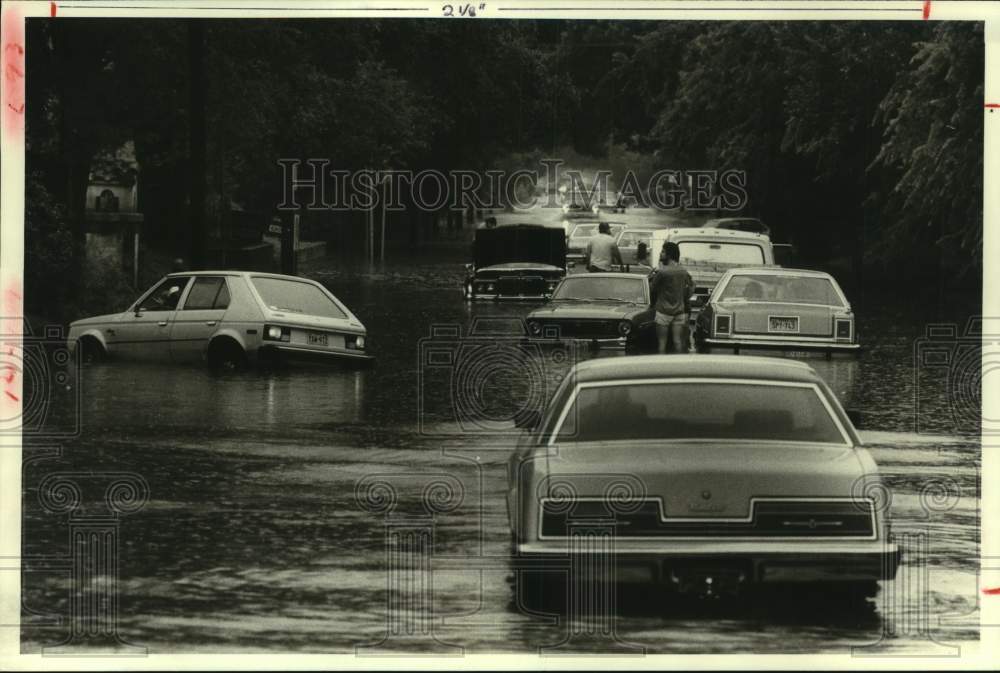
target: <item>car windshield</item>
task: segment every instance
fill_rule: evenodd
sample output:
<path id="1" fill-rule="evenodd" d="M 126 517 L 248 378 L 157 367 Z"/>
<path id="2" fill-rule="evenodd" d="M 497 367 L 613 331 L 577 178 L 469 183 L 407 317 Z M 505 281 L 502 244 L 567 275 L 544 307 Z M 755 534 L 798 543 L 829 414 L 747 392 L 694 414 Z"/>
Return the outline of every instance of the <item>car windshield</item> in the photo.
<path id="1" fill-rule="evenodd" d="M 764 252 L 761 246 L 751 243 L 718 242 L 712 241 L 680 241 L 679 245 L 682 264 L 714 264 L 751 265 L 761 265 L 765 263 Z"/>
<path id="2" fill-rule="evenodd" d="M 265 277 L 252 277 L 253 284 L 266 305 L 272 310 L 331 318 L 346 318 L 344 311 L 336 304 L 318 287 L 311 283 Z"/>
<path id="3" fill-rule="evenodd" d="M 738 440 L 811 442 L 845 444 L 845 438 L 815 387 L 810 384 L 780 384 L 772 382 L 746 382 L 694 380 L 640 382 L 581 388 L 556 433 L 560 442 L 574 442 L 633 440 Z"/>
<path id="4" fill-rule="evenodd" d="M 796 276 L 769 274 L 737 274 L 731 278 L 719 296 L 719 301 L 725 302 L 744 301 L 757 301 L 773 303 L 787 303 L 810 304 L 837 307 L 843 307 L 843 302 L 831 279 L 824 277 Z"/>
<path id="5" fill-rule="evenodd" d="M 644 284 L 646 280 L 642 277 L 632 278 L 625 276 L 619 278 L 609 277 L 595 277 L 581 274 L 564 279 L 553 295 L 553 300 L 611 300 L 634 303 L 642 303 L 646 301 Z"/>

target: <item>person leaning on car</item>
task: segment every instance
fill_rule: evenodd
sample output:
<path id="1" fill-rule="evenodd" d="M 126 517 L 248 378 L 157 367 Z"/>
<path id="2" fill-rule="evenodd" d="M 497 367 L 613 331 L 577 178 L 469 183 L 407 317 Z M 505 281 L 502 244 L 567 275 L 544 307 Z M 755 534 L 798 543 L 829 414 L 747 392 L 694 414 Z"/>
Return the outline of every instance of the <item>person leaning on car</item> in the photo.
<path id="1" fill-rule="evenodd" d="M 598 224 L 598 234 L 590 238 L 587 247 L 587 270 L 592 272 L 612 271 L 612 264 L 623 265 L 619 249 L 611 233 L 609 224 L 605 221 Z"/>
<path id="2" fill-rule="evenodd" d="M 691 275 L 679 262 L 680 253 L 679 246 L 674 242 L 668 241 L 663 246 L 660 258 L 660 265 L 650 275 L 650 292 L 655 313 L 655 323 L 659 353 L 668 353 L 668 342 L 672 342 L 671 352 L 686 352 L 688 341 L 688 318 L 690 297 L 694 289 L 694 284 Z"/>

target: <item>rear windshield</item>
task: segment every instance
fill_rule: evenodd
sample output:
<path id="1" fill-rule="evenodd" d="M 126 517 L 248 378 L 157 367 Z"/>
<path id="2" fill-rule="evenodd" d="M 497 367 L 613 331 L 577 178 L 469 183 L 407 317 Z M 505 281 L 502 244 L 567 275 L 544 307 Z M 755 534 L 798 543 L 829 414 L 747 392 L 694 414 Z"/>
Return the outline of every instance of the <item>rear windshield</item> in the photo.
<path id="1" fill-rule="evenodd" d="M 347 318 L 346 314 L 319 288 L 311 283 L 264 277 L 252 277 L 252 282 L 266 305 L 272 310 L 279 311 L 332 318 Z"/>
<path id="2" fill-rule="evenodd" d="M 844 444 L 845 440 L 815 388 L 810 385 L 780 385 L 769 383 L 692 381 L 637 383 L 580 389 L 558 432 L 558 441 L 575 442 L 628 440 L 741 440 L 814 442 Z"/>
<path id="3" fill-rule="evenodd" d="M 581 224 L 576 227 L 571 234 L 571 238 L 590 238 L 598 233 L 598 224 Z M 609 227 L 611 236 L 615 236 L 623 229 L 623 225 L 617 224 L 611 224 Z"/>
<path id="4" fill-rule="evenodd" d="M 837 307 L 843 307 L 843 303 L 831 280 L 823 277 L 803 277 L 763 274 L 739 274 L 732 277 L 719 297 L 719 301 L 760 301 L 776 303 L 787 303 L 810 304 Z"/>
<path id="5" fill-rule="evenodd" d="M 693 241 L 681 241 L 679 245 L 682 264 L 712 264 L 716 263 L 740 265 L 760 265 L 765 263 L 763 250 L 759 245 L 725 242 Z"/>

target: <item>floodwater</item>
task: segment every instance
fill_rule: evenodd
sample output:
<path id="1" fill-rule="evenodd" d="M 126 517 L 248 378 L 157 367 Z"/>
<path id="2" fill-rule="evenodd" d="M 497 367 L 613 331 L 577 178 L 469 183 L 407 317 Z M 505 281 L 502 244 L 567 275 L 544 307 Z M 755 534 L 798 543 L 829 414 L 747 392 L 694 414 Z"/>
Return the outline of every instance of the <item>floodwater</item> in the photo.
<path id="1" fill-rule="evenodd" d="M 616 617 L 605 629 L 577 620 L 524 614 L 513 608 L 504 468 L 516 435 L 506 420 L 521 405 L 544 396 L 578 354 L 564 351 L 520 355 L 498 333 L 515 327 L 530 305 L 467 304 L 460 295 L 466 245 L 372 271 L 329 258 L 299 271 L 328 285 L 366 324 L 377 363 L 369 370 L 319 369 L 215 375 L 202 368 L 107 363 L 86 368 L 53 394 L 41 435 L 24 448 L 23 651 L 57 647 L 76 631 L 71 647 L 116 647 L 118 652 L 188 652 L 457 653 L 602 651 L 622 653 L 852 653 L 856 656 L 905 653 L 950 656 L 978 639 L 979 476 L 978 359 L 966 356 L 966 319 L 978 310 L 975 298 L 905 298 L 852 291 L 865 351 L 858 359 L 810 360 L 846 404 L 865 412 L 863 436 L 890 486 L 892 525 L 906 547 L 899 576 L 866 607 L 800 597 L 777 600 L 678 601 L 659 591 L 620 594 Z M 102 552 L 118 566 L 81 580 L 69 559 L 71 534 L 89 525 L 112 530 L 118 542 Z M 39 501 L 39 484 L 63 472 L 80 488 L 80 503 Z M 136 512 L 103 495 L 109 483 L 130 481 L 140 495 Z M 928 342 L 924 337 L 930 323 L 956 324 L 955 335 Z M 922 357 L 943 343 L 951 359 Z M 89 630 L 117 635 L 110 640 L 86 635 Z M 80 617 L 97 604 L 100 617 Z"/>

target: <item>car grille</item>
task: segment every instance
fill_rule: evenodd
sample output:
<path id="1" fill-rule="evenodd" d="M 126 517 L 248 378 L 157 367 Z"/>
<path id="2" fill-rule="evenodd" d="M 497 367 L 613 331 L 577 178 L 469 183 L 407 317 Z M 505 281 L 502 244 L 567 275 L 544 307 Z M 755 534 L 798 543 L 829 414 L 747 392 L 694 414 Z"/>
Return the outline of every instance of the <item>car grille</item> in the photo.
<path id="1" fill-rule="evenodd" d="M 660 515 L 660 500 L 651 500 L 614 506 L 598 499 L 573 502 L 542 500 L 542 538 L 565 537 L 575 521 L 592 526 L 596 520 L 603 520 L 614 526 L 616 535 L 626 537 L 785 537 L 822 538 L 853 537 L 875 538 L 873 504 L 869 501 L 791 501 L 775 500 L 754 502 L 750 519 L 738 521 L 706 518 L 664 521 Z"/>
<path id="2" fill-rule="evenodd" d="M 547 336 L 565 338 L 596 339 L 616 338 L 620 336 L 618 329 L 618 321 L 612 320 L 578 319 L 576 320 L 567 320 L 547 321 L 542 324 L 541 333 Z"/>

